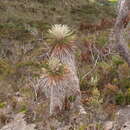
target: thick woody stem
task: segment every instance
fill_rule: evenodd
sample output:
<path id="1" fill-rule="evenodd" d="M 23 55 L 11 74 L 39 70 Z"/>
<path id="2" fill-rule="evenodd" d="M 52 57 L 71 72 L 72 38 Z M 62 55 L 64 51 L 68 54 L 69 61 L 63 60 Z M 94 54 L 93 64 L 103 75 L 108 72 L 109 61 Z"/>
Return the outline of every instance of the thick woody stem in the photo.
<path id="1" fill-rule="evenodd" d="M 124 59 L 128 64 L 130 67 L 130 51 L 128 47 L 128 45 L 123 36 L 124 29 L 124 25 L 123 21 L 127 18 L 129 12 L 130 4 L 129 0 L 119 0 L 118 5 L 118 14 L 114 29 L 115 43 L 116 43 L 115 46 L 116 49 L 119 53 Z"/>

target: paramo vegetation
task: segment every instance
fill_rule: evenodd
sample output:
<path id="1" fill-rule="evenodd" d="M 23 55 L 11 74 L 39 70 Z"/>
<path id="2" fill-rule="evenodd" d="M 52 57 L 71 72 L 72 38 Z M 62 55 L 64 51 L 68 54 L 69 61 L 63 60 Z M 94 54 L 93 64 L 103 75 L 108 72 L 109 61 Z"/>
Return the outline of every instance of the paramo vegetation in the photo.
<path id="1" fill-rule="evenodd" d="M 37 130 L 59 130 L 58 127 L 62 126 L 58 121 L 62 122 L 64 121 L 68 123 L 68 119 L 71 122 L 65 130 L 85 130 L 90 126 L 94 126 L 101 130 L 103 129 L 103 122 L 106 120 L 115 120 L 115 113 L 119 108 L 130 104 L 130 68 L 127 62 L 114 47 L 115 45 L 115 41 L 113 31 L 114 26 L 116 22 L 117 12 L 117 0 L 39 0 L 0 0 L 0 128 L 1 128 L 10 122 L 14 115 L 21 113 L 25 113 L 25 119 L 27 124 L 34 123 Z M 130 36 L 129 38 L 130 28 L 129 17 L 125 21 L 126 28 L 123 35 L 128 44 L 129 49 Z M 81 120 L 78 116 L 79 112 L 73 110 L 78 101 L 79 105 L 79 110 L 87 113 L 83 121 L 85 123 L 76 124 L 75 121 L 80 122 Z M 57 111 L 59 108 L 63 112 L 57 112 L 56 120 L 52 119 L 56 117 L 49 118 L 48 113 L 54 113 L 54 106 L 58 104 L 60 108 L 55 107 Z M 53 96 L 51 92 L 56 88 L 60 90 L 55 92 Z M 67 91 L 63 89 L 66 87 Z M 49 120 L 50 124 L 46 121 Z"/>

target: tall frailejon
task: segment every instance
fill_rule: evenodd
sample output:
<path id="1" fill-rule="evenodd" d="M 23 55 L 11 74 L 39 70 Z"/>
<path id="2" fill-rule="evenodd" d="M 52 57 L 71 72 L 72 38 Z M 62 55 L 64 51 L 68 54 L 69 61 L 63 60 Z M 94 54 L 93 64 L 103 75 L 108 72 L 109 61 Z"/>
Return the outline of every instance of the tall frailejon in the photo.
<path id="1" fill-rule="evenodd" d="M 64 25 L 53 25 L 51 29 L 47 32 L 49 32 L 49 43 L 51 43 L 51 48 L 52 46 L 50 57 L 48 63 L 48 68 L 44 68 L 44 73 L 43 73 L 41 78 L 42 80 L 42 86 L 47 96 L 50 97 L 50 114 L 53 114 L 65 109 L 66 109 L 65 103 L 66 104 L 68 104 L 69 109 L 75 109 L 83 112 L 84 111 L 81 105 L 80 99 L 81 97 L 79 84 L 79 80 L 77 75 L 75 61 L 74 51 L 75 45 L 75 37 L 74 33 L 70 30 L 68 26 Z"/>

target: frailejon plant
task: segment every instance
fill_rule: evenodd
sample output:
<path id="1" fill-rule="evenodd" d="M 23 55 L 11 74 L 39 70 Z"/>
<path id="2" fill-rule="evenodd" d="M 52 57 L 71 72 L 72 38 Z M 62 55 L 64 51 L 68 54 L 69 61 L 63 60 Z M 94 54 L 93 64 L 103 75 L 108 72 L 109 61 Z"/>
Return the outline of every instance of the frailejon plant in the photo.
<path id="1" fill-rule="evenodd" d="M 44 91 L 46 96 L 50 99 L 50 114 L 52 114 L 60 111 L 61 110 L 62 110 L 64 104 L 62 103 L 64 103 L 65 95 L 64 90 L 66 87 L 65 81 L 68 80 L 69 68 L 65 65 L 61 63 L 60 62 L 58 59 L 54 58 L 50 58 L 42 69 L 41 76 L 41 83 L 43 87 L 43 91 Z"/>
<path id="2" fill-rule="evenodd" d="M 57 110 L 63 110 L 65 107 L 66 101 L 70 109 L 76 108 L 78 109 L 75 109 L 80 111 L 78 112 L 85 113 L 80 101 L 81 95 L 79 85 L 79 80 L 77 76 L 75 62 L 74 49 L 75 45 L 75 37 L 73 33 L 69 28 L 68 26 L 64 25 L 53 25 L 51 29 L 47 32 L 49 32 L 49 38 L 48 42 L 51 43 L 52 48 L 49 60 L 45 66 L 42 70 L 41 83 L 42 88 L 43 88 L 45 93 L 48 98 L 50 98 L 50 114 L 58 113 L 57 112 Z"/>
<path id="3" fill-rule="evenodd" d="M 53 25 L 51 29 L 50 28 L 48 32 L 49 36 L 49 41 L 51 44 L 52 48 L 51 53 L 51 57 L 55 57 L 59 59 L 62 63 L 68 64 L 73 69 L 75 69 L 75 58 L 74 54 L 75 44 L 75 40 L 76 38 L 73 31 L 66 25 L 55 24 L 57 25 Z"/>

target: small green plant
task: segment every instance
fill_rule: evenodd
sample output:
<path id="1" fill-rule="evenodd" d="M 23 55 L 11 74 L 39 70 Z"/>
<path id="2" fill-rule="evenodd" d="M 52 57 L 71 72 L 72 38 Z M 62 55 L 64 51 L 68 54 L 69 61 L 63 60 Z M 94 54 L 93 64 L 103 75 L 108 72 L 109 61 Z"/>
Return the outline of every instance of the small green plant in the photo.
<path id="1" fill-rule="evenodd" d="M 113 56 L 112 55 L 112 60 L 115 65 L 119 65 L 124 63 L 121 57 L 117 55 Z"/>
<path id="2" fill-rule="evenodd" d="M 6 103 L 7 102 L 0 102 L 0 108 L 1 108 L 5 107 Z"/>
<path id="3" fill-rule="evenodd" d="M 116 94 L 115 99 L 117 105 L 123 105 L 125 102 L 125 95 L 121 92 L 120 92 Z"/>
<path id="4" fill-rule="evenodd" d="M 103 99 L 101 97 L 100 91 L 95 87 L 94 89 L 93 87 L 92 93 L 92 97 L 90 99 L 90 105 L 91 105 L 98 108 L 99 106 L 100 108 L 101 103 L 102 105 Z"/>
<path id="5" fill-rule="evenodd" d="M 70 102 L 74 102 L 76 100 L 76 96 L 71 96 L 68 98 Z"/>
<path id="6" fill-rule="evenodd" d="M 97 44 L 99 47 L 103 47 L 108 41 L 108 36 L 107 32 L 101 32 L 97 35 L 96 40 Z"/>
<path id="7" fill-rule="evenodd" d="M 128 88 L 126 94 L 126 103 L 129 104 L 130 104 L 130 88 Z"/>
<path id="8" fill-rule="evenodd" d="M 28 111 L 26 105 L 25 105 L 21 106 L 21 107 L 19 112 L 26 113 Z"/>
<path id="9" fill-rule="evenodd" d="M 85 130 L 86 128 L 87 127 L 83 125 L 81 126 L 80 126 L 79 130 Z"/>

